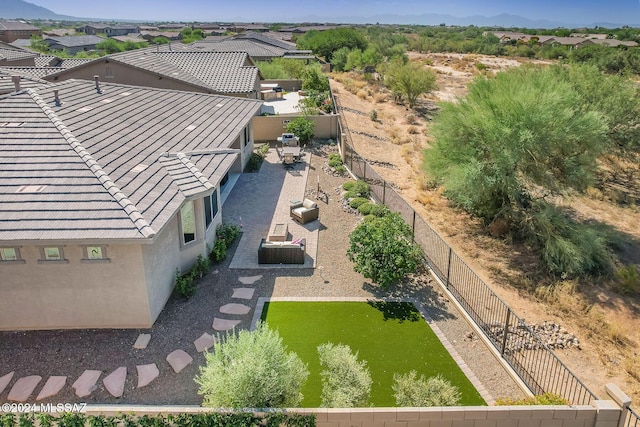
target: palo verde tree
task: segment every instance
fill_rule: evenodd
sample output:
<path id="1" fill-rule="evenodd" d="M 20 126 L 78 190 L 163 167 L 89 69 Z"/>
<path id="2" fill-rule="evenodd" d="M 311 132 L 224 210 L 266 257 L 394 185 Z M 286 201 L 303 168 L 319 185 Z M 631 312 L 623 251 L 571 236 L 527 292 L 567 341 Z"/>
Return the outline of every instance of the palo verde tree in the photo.
<path id="1" fill-rule="evenodd" d="M 288 352 L 277 331 L 269 329 L 265 323 L 259 323 L 254 331 L 233 331 L 228 333 L 215 343 L 211 352 L 205 353 L 206 364 L 200 368 L 200 374 L 194 379 L 200 386 L 198 393 L 204 396 L 203 406 L 218 408 L 272 408 L 295 407 L 303 400 L 301 389 L 309 374 L 306 366 L 295 353 Z"/>
<path id="2" fill-rule="evenodd" d="M 609 143 L 607 121 L 602 113 L 593 107 L 562 72 L 550 68 L 522 67 L 490 77 L 479 77 L 469 87 L 469 94 L 457 103 L 444 103 L 432 129 L 435 141 L 431 149 L 425 151 L 425 167 L 428 176 L 444 186 L 445 193 L 454 203 L 488 223 L 499 221 L 509 225 L 514 235 L 528 239 L 540 252 L 542 262 L 549 272 L 565 277 L 604 272 L 610 268 L 612 260 L 609 250 L 610 237 L 595 228 L 578 224 L 555 206 L 554 201 L 573 192 L 585 190 L 593 181 L 597 167 L 596 160 Z"/>
<path id="3" fill-rule="evenodd" d="M 422 262 L 422 252 L 419 246 L 412 241 L 412 231 L 399 214 L 390 212 L 381 217 L 368 217 L 360 224 L 354 230 L 350 235 L 350 246 L 347 252 L 348 257 L 354 264 L 354 269 L 377 284 L 385 288 L 400 281 L 407 275 L 416 271 Z"/>
<path id="4" fill-rule="evenodd" d="M 385 71 L 385 82 L 392 90 L 401 94 L 410 108 L 414 107 L 419 96 L 427 93 L 437 87 L 436 82 L 436 75 L 432 72 L 414 63 L 404 63 L 398 61 L 390 63 Z"/>

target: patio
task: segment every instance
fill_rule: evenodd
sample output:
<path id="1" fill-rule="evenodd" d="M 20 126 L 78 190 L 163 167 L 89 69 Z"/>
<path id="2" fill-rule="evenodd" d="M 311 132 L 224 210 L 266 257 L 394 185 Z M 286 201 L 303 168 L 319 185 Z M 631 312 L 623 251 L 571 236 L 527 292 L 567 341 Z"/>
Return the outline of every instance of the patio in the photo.
<path id="1" fill-rule="evenodd" d="M 276 149 L 271 147 L 258 173 L 248 173 L 240 175 L 223 208 L 223 219 L 225 223 L 233 223 L 241 225 L 243 233 L 229 268 L 234 269 L 312 268 L 316 266 L 319 231 L 321 226 L 321 219 L 302 225 L 290 219 L 289 208 L 292 201 L 300 201 L 304 199 L 311 154 L 306 153 L 301 162 L 295 163 L 291 169 L 285 169 L 281 163 Z M 304 264 L 258 264 L 258 248 L 262 239 L 267 237 L 276 224 L 284 224 L 288 227 L 289 240 L 306 239 L 306 254 Z M 322 207 L 319 215 L 322 217 Z"/>

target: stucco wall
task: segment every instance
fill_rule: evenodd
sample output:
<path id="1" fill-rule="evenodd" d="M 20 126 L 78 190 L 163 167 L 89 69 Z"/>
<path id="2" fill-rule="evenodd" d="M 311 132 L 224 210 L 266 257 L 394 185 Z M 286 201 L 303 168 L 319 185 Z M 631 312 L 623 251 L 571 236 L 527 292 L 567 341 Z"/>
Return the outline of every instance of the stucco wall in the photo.
<path id="1" fill-rule="evenodd" d="M 262 142 L 275 141 L 282 133 L 286 131 L 284 121 L 288 121 L 293 120 L 296 116 L 290 116 L 277 115 L 273 116 L 257 116 L 253 118 L 254 136 L 256 142 Z M 315 122 L 314 131 L 314 138 L 323 139 L 337 139 L 337 127 L 339 115 L 318 115 L 316 116 L 309 116 L 307 117 Z"/>
<path id="2" fill-rule="evenodd" d="M 38 262 L 41 258 L 40 246 L 20 246 L 20 253 L 25 264 L 0 264 L 0 329 L 4 330 L 127 327 L 148 327 L 152 324 L 146 294 L 145 278 L 142 266 L 142 253 L 140 245 L 106 245 L 106 254 L 110 261 L 81 261 L 84 256 L 82 246 L 69 244 L 63 246 L 64 258 L 69 262 Z"/>
<path id="3" fill-rule="evenodd" d="M 291 92 L 296 91 L 301 89 L 302 85 L 302 80 L 298 80 L 270 79 L 265 79 L 259 83 L 266 84 L 277 84 L 282 87 L 284 91 Z"/>
<path id="4" fill-rule="evenodd" d="M 295 412 L 305 414 L 316 414 L 316 427 L 367 427 L 371 426 L 388 427 L 545 427 L 616 427 L 621 411 L 612 401 L 596 401 L 594 406 L 508 406 L 486 407 L 437 407 L 415 408 L 368 408 L 336 409 L 332 408 L 286 409 L 286 412 Z M 138 416 L 164 414 L 215 412 L 213 409 L 184 406 L 148 406 L 90 405 L 86 408 L 88 414 L 116 415 L 122 413 L 135 412 Z"/>

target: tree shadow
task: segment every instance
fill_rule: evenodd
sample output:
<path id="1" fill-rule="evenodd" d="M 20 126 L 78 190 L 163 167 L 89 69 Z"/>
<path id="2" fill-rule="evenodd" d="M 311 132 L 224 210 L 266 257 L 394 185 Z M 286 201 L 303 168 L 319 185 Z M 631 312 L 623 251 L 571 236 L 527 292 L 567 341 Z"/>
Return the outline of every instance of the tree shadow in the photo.
<path id="1" fill-rule="evenodd" d="M 383 320 L 386 321 L 391 319 L 401 321 L 399 322 L 409 321 L 413 322 L 420 321 L 421 319 L 420 313 L 413 304 L 405 302 L 370 301 L 367 301 L 368 304 L 379 311 L 383 314 Z"/>

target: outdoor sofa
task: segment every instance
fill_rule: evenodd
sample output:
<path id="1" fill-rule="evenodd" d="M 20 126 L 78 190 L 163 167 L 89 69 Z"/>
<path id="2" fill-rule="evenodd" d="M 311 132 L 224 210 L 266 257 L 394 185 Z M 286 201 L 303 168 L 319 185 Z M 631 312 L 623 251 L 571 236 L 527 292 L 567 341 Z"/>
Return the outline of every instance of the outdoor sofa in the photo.
<path id="1" fill-rule="evenodd" d="M 294 241 L 274 242 L 270 242 L 263 238 L 260 243 L 258 251 L 258 264 L 304 264 L 306 251 L 306 239 L 301 239 Z"/>

